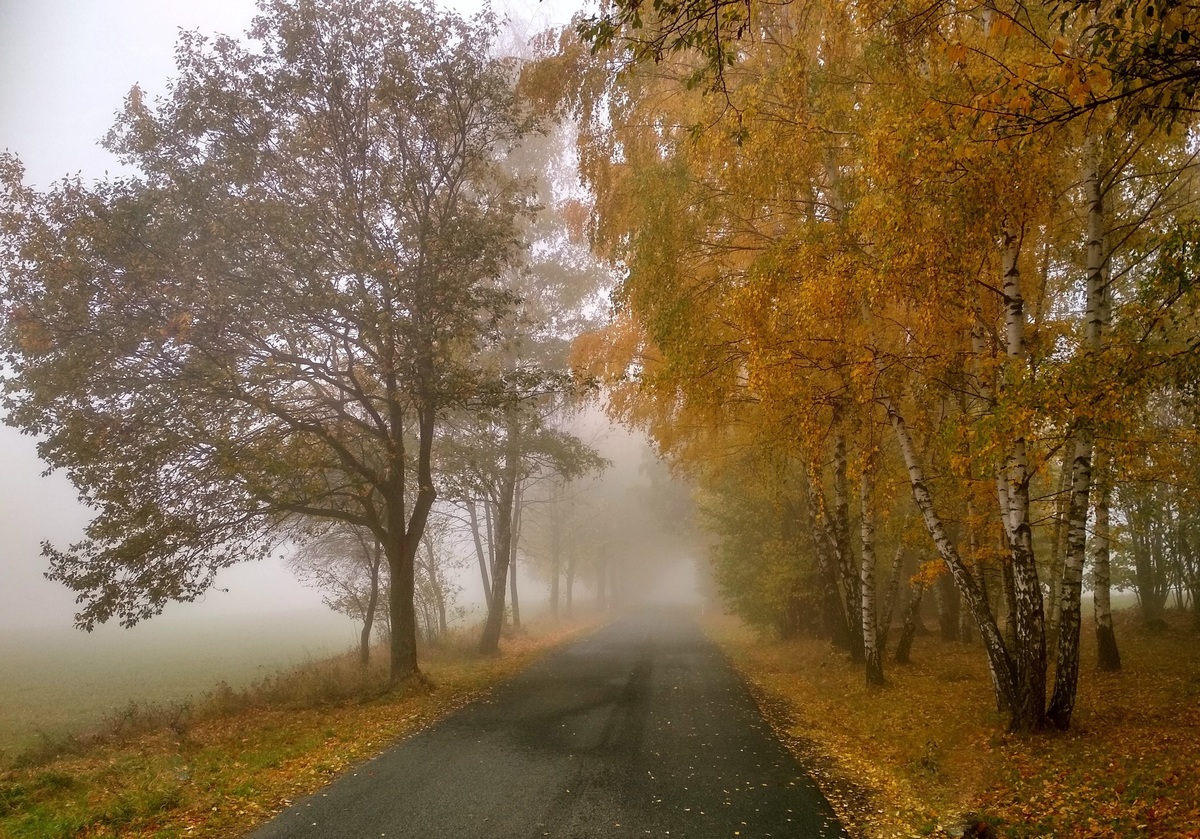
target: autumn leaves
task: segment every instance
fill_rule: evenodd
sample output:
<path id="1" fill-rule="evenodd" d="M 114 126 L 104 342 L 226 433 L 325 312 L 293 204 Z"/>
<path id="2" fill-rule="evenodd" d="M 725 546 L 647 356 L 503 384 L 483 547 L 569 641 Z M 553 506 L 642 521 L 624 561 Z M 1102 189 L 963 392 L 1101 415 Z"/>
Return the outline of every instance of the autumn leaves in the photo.
<path id="1" fill-rule="evenodd" d="M 659 61 L 607 79 L 607 108 L 584 113 L 589 178 L 597 191 L 596 239 L 629 268 L 610 339 L 591 342 L 593 369 L 623 372 L 611 380 L 623 415 L 652 429 L 664 448 L 698 477 L 711 511 L 731 503 L 728 470 L 743 475 L 742 487 L 779 512 L 807 504 L 817 533 L 799 537 L 787 513 L 713 514 L 723 538 L 717 570 L 735 601 L 799 604 L 815 616 L 808 627 L 830 635 L 848 619 L 851 652 L 868 662 L 868 681 L 879 682 L 873 555 L 889 556 L 896 546 L 945 565 L 985 644 L 997 699 L 1016 730 L 1069 725 L 1077 677 L 1082 580 L 1098 481 L 1106 505 L 1111 471 L 1091 474 L 1096 449 L 1144 459 L 1148 450 L 1132 444 L 1151 394 L 1179 394 L 1148 362 L 1152 355 L 1188 377 L 1152 345 L 1171 340 L 1143 304 L 1163 246 L 1189 213 L 1194 157 L 1185 138 L 1126 91 L 1094 44 L 1097 17 L 1036 6 L 877 7 L 820 2 L 754 6 L 750 25 L 724 25 L 697 4 L 672 5 L 672 15 L 642 19 L 637 4 L 619 4 L 609 19 L 631 38 L 631 55 Z M 837 465 L 842 445 L 861 491 L 853 513 Z M 1185 292 L 1161 304 L 1176 317 L 1196 304 Z M 735 42 L 737 62 L 715 62 L 714 44 Z M 1050 544 L 1056 515 L 1069 524 L 1070 538 Z M 795 568 L 784 574 L 776 558 L 790 544 Z M 1049 716 L 1046 697 L 1049 663 L 1057 675 Z M 902 524 L 915 513 L 927 526 L 918 536 Z M 845 538 L 851 516 L 861 522 L 861 539 Z M 838 598 L 823 596 L 836 565 Z M 709 89 L 693 84 L 697 71 L 707 74 Z"/>

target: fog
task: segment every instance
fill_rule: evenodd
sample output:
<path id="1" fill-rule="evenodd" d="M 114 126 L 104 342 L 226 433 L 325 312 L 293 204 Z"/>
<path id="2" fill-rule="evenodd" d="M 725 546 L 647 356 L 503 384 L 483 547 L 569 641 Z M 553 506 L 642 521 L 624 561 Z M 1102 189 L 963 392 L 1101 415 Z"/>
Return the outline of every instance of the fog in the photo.
<path id="1" fill-rule="evenodd" d="M 49 700 L 48 689 L 83 698 L 103 710 L 129 697 L 162 699 L 203 689 L 219 679 L 239 681 L 306 656 L 344 649 L 354 642 L 354 623 L 323 605 L 320 592 L 300 584 L 279 557 L 222 571 L 211 591 L 194 603 L 169 604 L 163 614 L 130 629 L 108 624 L 87 635 L 73 629 L 74 595 L 44 577 L 43 539 L 62 547 L 80 538 L 89 516 L 63 474 L 44 475 L 34 439 L 0 425 L 0 684 L 0 713 L 10 727 L 31 707 Z M 120 169 L 117 160 L 98 146 L 133 83 L 152 96 L 162 92 L 172 71 L 175 40 L 180 28 L 234 34 L 244 32 L 255 11 L 250 0 L 43 0 L 0 0 L 0 148 L 20 155 L 30 184 L 41 188 L 70 173 L 90 180 Z M 698 603 L 706 584 L 694 561 L 699 552 L 684 487 L 671 479 L 642 437 L 611 425 L 595 408 L 575 421 L 578 432 L 614 464 L 603 476 L 583 480 L 571 489 L 587 512 L 588 534 L 579 534 L 576 606 L 603 601 L 610 609 L 646 600 Z M 518 557 L 522 608 L 534 613 L 547 604 L 547 576 L 532 552 Z M 479 577 L 466 556 L 453 573 L 466 623 L 481 617 L 483 600 Z M 508 5 L 510 18 L 537 18 L 540 24 L 566 22 L 574 8 L 571 3 L 529 3 Z M 80 720 L 87 715 L 70 702 L 59 702 L 58 714 Z M 465 13 L 476 12 L 482 3 L 464 0 L 449 4 Z M 193 679 L 179 677 L 181 654 Z"/>

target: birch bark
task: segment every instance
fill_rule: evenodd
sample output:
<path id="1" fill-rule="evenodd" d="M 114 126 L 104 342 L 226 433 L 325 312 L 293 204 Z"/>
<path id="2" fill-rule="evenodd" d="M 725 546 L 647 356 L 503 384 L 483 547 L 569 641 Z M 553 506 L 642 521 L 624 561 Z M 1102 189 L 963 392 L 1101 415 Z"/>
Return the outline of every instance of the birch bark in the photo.
<path id="1" fill-rule="evenodd" d="M 905 464 L 914 500 L 921 513 L 938 553 L 945 562 L 966 605 L 973 615 L 986 651 L 998 705 L 1005 708 L 1016 709 L 1017 672 L 993 616 L 974 579 L 946 532 L 944 523 L 936 509 L 917 455 L 911 433 L 903 417 L 889 397 L 881 395 L 880 400 L 886 411 Z M 1018 730 L 1025 727 L 1015 714 L 1011 727 Z"/>
<path id="2" fill-rule="evenodd" d="M 1004 468 L 997 478 L 999 502 L 1009 544 L 1013 578 L 1015 647 L 1013 653 L 1017 682 L 1013 718 L 1017 728 L 1031 730 L 1042 727 L 1045 712 L 1046 658 L 1044 606 L 1036 565 L 1029 512 L 1029 469 L 1026 436 L 1018 429 L 1012 437 Z M 1002 232 L 1001 260 L 1002 266 L 1002 286 L 1005 316 L 1005 352 L 1008 369 L 1002 379 L 1002 387 L 1010 387 L 1013 380 L 1024 374 L 1026 365 L 1026 315 L 1019 263 L 1022 233 L 1018 227 L 1008 223 Z"/>
<path id="3" fill-rule="evenodd" d="M 878 687 L 884 684 L 881 654 L 878 642 L 878 632 L 875 584 L 875 527 L 872 494 L 872 468 L 870 463 L 864 463 L 860 480 L 861 580 L 861 606 L 860 611 L 866 681 L 868 687 Z"/>
<path id="4" fill-rule="evenodd" d="M 1075 433 L 1076 444 L 1072 470 L 1072 489 L 1068 511 L 1067 549 L 1064 562 L 1055 684 L 1048 714 L 1055 726 L 1061 729 L 1069 728 L 1074 707 L 1078 679 L 1082 581 L 1086 550 L 1088 513 L 1091 488 L 1094 433 L 1088 422 L 1081 420 Z M 1084 155 L 1084 189 L 1088 205 L 1087 286 L 1086 318 L 1084 332 L 1084 353 L 1095 356 L 1102 350 L 1108 312 L 1108 280 L 1106 267 L 1108 259 L 1105 243 L 1105 189 L 1100 168 L 1098 142 L 1094 137 L 1088 140 Z"/>

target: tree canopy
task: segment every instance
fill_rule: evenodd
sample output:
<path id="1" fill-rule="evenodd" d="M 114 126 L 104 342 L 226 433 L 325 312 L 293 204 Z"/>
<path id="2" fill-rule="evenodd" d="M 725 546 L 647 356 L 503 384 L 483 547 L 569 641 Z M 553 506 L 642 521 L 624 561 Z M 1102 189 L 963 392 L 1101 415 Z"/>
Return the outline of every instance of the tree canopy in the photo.
<path id="1" fill-rule="evenodd" d="M 177 48 L 177 73 L 164 97 L 152 103 L 135 87 L 106 143 L 135 173 L 90 184 L 68 179 L 42 193 L 23 186 L 19 161 L 4 157 L 0 198 L 4 296 L 9 308 L 3 334 L 7 422 L 43 437 L 39 451 L 51 468 L 63 468 L 96 514 L 81 544 L 47 547 L 52 576 L 78 592 L 82 627 L 116 617 L 128 625 L 205 591 L 221 567 L 266 555 L 289 515 L 324 518 L 367 529 L 383 546 L 390 572 L 393 679 L 416 673 L 412 562 L 435 495 L 433 475 L 439 424 L 448 411 L 494 402 L 504 387 L 475 362 L 513 301 L 498 279 L 520 255 L 519 218 L 532 208 L 526 190 L 500 163 L 530 127 L 515 97 L 513 69 L 490 54 L 496 22 L 486 14 L 468 21 L 426 3 L 376 0 L 266 0 L 245 42 L 184 32 Z"/>

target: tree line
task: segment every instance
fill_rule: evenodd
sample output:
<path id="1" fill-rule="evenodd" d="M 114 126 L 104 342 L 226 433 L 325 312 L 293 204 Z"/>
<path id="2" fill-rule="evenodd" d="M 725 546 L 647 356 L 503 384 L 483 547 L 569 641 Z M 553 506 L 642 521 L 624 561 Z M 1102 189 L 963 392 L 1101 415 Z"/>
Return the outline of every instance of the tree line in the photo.
<path id="1" fill-rule="evenodd" d="M 927 590 L 937 598 L 951 635 L 971 634 L 983 643 L 997 706 L 1017 731 L 1070 726 L 1079 676 L 1085 590 L 1091 592 L 1100 668 L 1121 667 L 1110 596 L 1114 578 L 1136 589 L 1146 619 L 1157 620 L 1168 597 L 1197 613 L 1197 299 L 1196 148 L 1194 131 L 1196 10 L 1174 2 L 758 3 L 751 0 L 620 0 L 545 46 L 542 83 L 548 105 L 581 121 L 581 171 L 595 195 L 592 240 L 621 270 L 615 321 L 579 341 L 575 362 L 608 382 L 616 414 L 648 429 L 674 462 L 694 476 L 716 540 L 717 577 L 734 608 L 758 622 L 829 637 L 863 665 L 868 685 L 884 683 L 884 646 L 894 617 L 913 614 Z"/>

